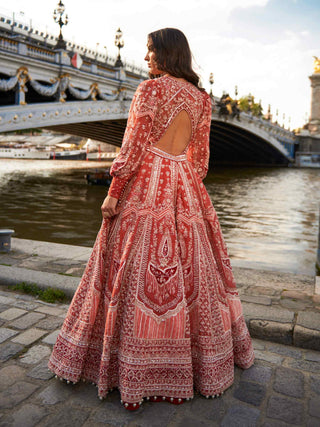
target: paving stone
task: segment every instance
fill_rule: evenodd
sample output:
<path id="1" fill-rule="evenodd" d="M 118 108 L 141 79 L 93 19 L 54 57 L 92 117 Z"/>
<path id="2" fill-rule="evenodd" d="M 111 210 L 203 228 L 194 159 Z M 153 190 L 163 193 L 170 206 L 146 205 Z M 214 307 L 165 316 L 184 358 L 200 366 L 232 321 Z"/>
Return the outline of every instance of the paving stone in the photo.
<path id="1" fill-rule="evenodd" d="M 267 320 L 282 323 L 292 323 L 294 319 L 294 312 L 289 310 L 271 306 L 267 309 L 256 304 L 248 303 L 243 302 L 242 307 L 246 320 Z"/>
<path id="2" fill-rule="evenodd" d="M 255 352 L 255 358 L 259 360 L 259 359 L 265 361 L 269 362 L 274 364 L 281 365 L 282 362 L 284 358 L 278 355 L 272 354 L 274 353 L 269 353 L 265 351 L 261 351 L 257 350 Z"/>
<path id="3" fill-rule="evenodd" d="M 45 343 L 52 345 L 54 345 L 56 341 L 58 335 L 60 331 L 60 329 L 57 329 L 57 330 L 51 333 L 42 340 Z"/>
<path id="4" fill-rule="evenodd" d="M 288 345 L 291 345 L 293 340 L 293 323 L 285 323 L 275 322 L 267 320 L 250 320 L 249 324 L 249 328 L 251 336 L 256 337 L 263 338 L 263 339 Z"/>
<path id="5" fill-rule="evenodd" d="M 37 363 L 45 357 L 49 356 L 52 350 L 48 347 L 43 345 L 36 345 L 32 347 L 19 359 L 22 363 L 29 364 L 33 364 Z"/>
<path id="6" fill-rule="evenodd" d="M 273 420 L 267 419 L 265 423 L 261 426 L 264 427 L 288 427 L 288 424 L 279 420 Z"/>
<path id="7" fill-rule="evenodd" d="M 305 301 L 300 301 L 302 300 L 297 301 L 290 299 L 286 298 L 279 300 L 279 303 L 281 307 L 296 311 L 298 311 L 306 309 L 308 307 L 312 306 L 311 300 Z"/>
<path id="8" fill-rule="evenodd" d="M 234 392 L 233 396 L 242 401 L 257 406 L 261 404 L 264 398 L 266 393 L 266 389 L 264 385 L 254 383 L 250 382 L 246 382 L 241 380 L 238 385 Z"/>
<path id="9" fill-rule="evenodd" d="M 27 313 L 27 311 L 19 308 L 9 308 L 9 309 L 1 313 L 0 314 L 0 318 L 1 318 L 8 321 L 15 319 Z"/>
<path id="10" fill-rule="evenodd" d="M 221 427 L 254 427 L 258 425 L 258 420 L 260 416 L 260 411 L 256 408 L 248 407 L 248 406 L 233 404 L 235 405 L 230 406 L 226 414 L 221 423 Z"/>
<path id="11" fill-rule="evenodd" d="M 320 313 L 319 313 L 307 311 L 305 312 L 299 312 L 297 318 L 296 324 L 305 328 L 320 331 Z"/>
<path id="12" fill-rule="evenodd" d="M 18 331 L 12 330 L 14 329 L 4 328 L 0 328 L 0 343 L 1 343 L 14 336 L 18 334 Z"/>
<path id="13" fill-rule="evenodd" d="M 12 304 L 16 307 L 27 310 L 33 310 L 39 306 L 39 304 L 32 302 L 25 301 L 21 300 L 16 300 L 14 304 Z"/>
<path id="14" fill-rule="evenodd" d="M 273 385 L 273 389 L 278 392 L 288 396 L 300 398 L 304 398 L 304 377 L 303 373 L 290 369 L 281 367 L 276 369 L 275 376 L 275 380 Z"/>
<path id="15" fill-rule="evenodd" d="M 14 303 L 15 302 L 14 298 L 0 295 L 0 304 L 10 305 Z"/>
<path id="16" fill-rule="evenodd" d="M 293 347 L 286 346 L 279 344 L 270 344 L 272 345 L 268 345 L 268 351 L 271 352 L 297 359 L 301 359 L 302 357 L 302 353 L 300 349 Z"/>
<path id="17" fill-rule="evenodd" d="M 31 370 L 27 373 L 27 376 L 33 378 L 43 380 L 47 380 L 51 379 L 54 375 L 54 373 L 49 370 L 48 367 L 48 360 L 45 360 L 40 363 L 40 364 L 36 366 Z"/>
<path id="18" fill-rule="evenodd" d="M 272 302 L 271 298 L 264 296 L 245 295 L 242 295 L 241 297 L 241 301 L 251 303 L 259 304 L 264 305 L 269 305 L 269 307 L 272 303 Z"/>
<path id="19" fill-rule="evenodd" d="M 298 360 L 294 360 L 290 359 L 287 363 L 287 367 L 290 367 L 295 369 L 302 370 L 315 373 L 320 373 L 320 364 L 316 362 L 310 361 Z"/>
<path id="20" fill-rule="evenodd" d="M 177 406 L 166 402 L 162 402 L 158 404 L 144 403 L 142 408 L 134 412 L 126 411 L 119 402 L 111 402 L 105 401 L 103 407 L 98 409 L 91 418 L 95 421 L 106 423 L 113 426 L 121 426 L 126 425 L 131 421 L 133 421 L 136 427 L 146 427 L 144 426 L 160 427 L 167 426 L 177 411 Z"/>
<path id="21" fill-rule="evenodd" d="M 314 417 L 320 418 L 320 397 L 318 396 L 316 397 L 312 397 L 309 402 L 309 414 Z M 320 419 L 319 421 L 319 426 L 320 424 Z"/>
<path id="22" fill-rule="evenodd" d="M 15 364 L 3 367 L 0 371 L 0 391 L 6 390 L 6 389 L 17 381 L 22 379 L 25 375 L 25 369 L 24 369 L 20 367 Z"/>
<path id="23" fill-rule="evenodd" d="M 78 263 L 80 262 L 78 260 L 64 259 L 57 259 L 53 261 L 53 265 L 54 264 L 66 266 L 77 265 L 81 265 L 82 267 L 82 263 Z"/>
<path id="24" fill-rule="evenodd" d="M 60 402 L 67 400 L 74 392 L 74 386 L 69 384 L 68 386 L 65 382 L 63 382 L 55 379 L 51 381 L 50 385 L 37 395 L 36 398 L 37 401 L 41 401 L 45 405 L 54 405 Z"/>
<path id="25" fill-rule="evenodd" d="M 14 407 L 27 398 L 39 387 L 37 385 L 22 381 L 15 383 L 11 386 L 6 389 L 5 391 L 0 393 L 0 409 L 5 409 Z"/>
<path id="26" fill-rule="evenodd" d="M 9 306 L 4 304 L 0 304 L 0 313 L 8 309 L 9 308 L 11 307 Z"/>
<path id="27" fill-rule="evenodd" d="M 281 296 L 284 298 L 289 298 L 299 300 L 310 300 L 311 296 L 311 295 L 305 292 L 298 291 L 294 290 L 286 290 L 281 292 Z"/>
<path id="28" fill-rule="evenodd" d="M 17 354 L 18 353 L 24 348 L 21 344 L 11 343 L 13 342 L 9 342 L 0 347 L 0 361 L 6 361 Z"/>
<path id="29" fill-rule="evenodd" d="M 80 406 L 84 407 L 97 408 L 105 403 L 98 398 L 98 391 L 97 387 L 90 385 L 86 383 L 80 383 L 73 393 L 71 399 L 68 400 L 68 404 L 71 405 Z"/>
<path id="30" fill-rule="evenodd" d="M 302 423 L 303 415 L 303 404 L 295 399 L 279 396 L 271 396 L 268 402 L 267 409 L 267 416 L 271 418 L 279 419 L 289 424 L 298 425 Z"/>
<path id="31" fill-rule="evenodd" d="M 253 347 L 255 350 L 264 350 L 266 346 L 266 342 L 265 341 L 261 341 L 257 339 L 254 338 L 252 339 Z"/>
<path id="32" fill-rule="evenodd" d="M 11 322 L 9 326 L 20 329 L 26 329 L 38 322 L 40 320 L 46 317 L 46 315 L 41 313 L 30 312 L 24 316 L 12 322 Z"/>
<path id="33" fill-rule="evenodd" d="M 199 417 L 194 418 L 194 417 L 187 416 L 183 418 L 178 422 L 175 422 L 175 427 L 207 427 L 208 425 L 208 423 L 209 422 L 200 420 Z M 213 426 L 213 424 L 210 425 Z"/>
<path id="34" fill-rule="evenodd" d="M 279 294 L 280 296 L 281 291 L 273 288 L 258 286 L 251 286 L 247 288 L 247 293 L 250 295 L 261 295 L 274 296 Z"/>
<path id="35" fill-rule="evenodd" d="M 85 421 L 86 421 L 90 414 L 88 410 L 81 409 L 77 409 L 77 411 L 70 411 L 70 406 L 61 408 L 58 412 L 53 415 L 49 415 L 48 417 L 43 420 L 45 427 L 69 427 L 82 426 Z"/>
<path id="36" fill-rule="evenodd" d="M 197 396 L 191 401 L 190 412 L 193 414 L 201 414 L 201 418 L 202 417 L 208 420 L 213 420 L 213 419 L 217 422 L 221 420 L 225 412 L 225 401 L 224 399 L 230 389 L 224 393 L 224 397 L 212 399 L 207 399 L 201 396 Z M 186 403 L 186 410 L 189 406 L 189 403 Z"/>
<path id="37" fill-rule="evenodd" d="M 318 419 L 311 417 L 307 417 L 306 423 L 305 426 L 308 427 L 319 427 L 320 423 L 319 425 L 319 419 Z"/>
<path id="38" fill-rule="evenodd" d="M 269 367 L 256 365 L 252 365 L 249 369 L 243 371 L 242 375 L 241 376 L 241 381 L 251 381 L 256 382 L 262 384 L 266 384 L 270 380 L 272 373 L 272 369 Z"/>
<path id="39" fill-rule="evenodd" d="M 12 339 L 12 342 L 18 343 L 26 345 L 29 345 L 36 341 L 40 338 L 47 333 L 47 331 L 35 328 L 31 328 L 24 332 L 19 334 L 19 335 Z"/>
<path id="40" fill-rule="evenodd" d="M 81 266 L 79 267 L 74 267 L 70 268 L 64 272 L 66 273 L 64 274 L 69 274 L 74 276 L 77 277 L 81 277 L 83 274 L 85 269 L 86 268 Z"/>
<path id="41" fill-rule="evenodd" d="M 62 314 L 63 310 L 57 307 L 43 306 L 35 309 L 36 312 L 38 312 L 51 315 L 58 316 L 58 315 Z"/>
<path id="42" fill-rule="evenodd" d="M 25 268 L 38 270 L 43 271 L 42 267 L 44 267 L 49 262 L 54 260 L 54 258 L 44 257 L 37 255 L 39 256 L 32 256 L 25 259 L 19 265 L 20 268 Z"/>
<path id="43" fill-rule="evenodd" d="M 310 376 L 310 384 L 311 390 L 320 395 L 320 377 L 312 376 Z"/>
<path id="44" fill-rule="evenodd" d="M 305 360 L 311 361 L 318 362 L 320 363 L 320 353 L 315 351 L 306 351 L 304 355 Z"/>
<path id="45" fill-rule="evenodd" d="M 320 295 L 313 295 L 312 297 L 312 301 L 316 304 L 320 304 Z"/>
<path id="46" fill-rule="evenodd" d="M 41 420 L 48 412 L 46 408 L 34 405 L 29 403 L 24 405 L 18 410 L 13 413 L 10 420 L 10 426 L 15 427 L 32 427 L 39 423 Z M 6 420 L 3 421 L 6 423 Z"/>
<path id="47" fill-rule="evenodd" d="M 42 329 L 51 330 L 55 329 L 60 328 L 63 322 L 63 319 L 59 316 L 60 317 L 50 316 L 39 321 L 35 326 Z"/>

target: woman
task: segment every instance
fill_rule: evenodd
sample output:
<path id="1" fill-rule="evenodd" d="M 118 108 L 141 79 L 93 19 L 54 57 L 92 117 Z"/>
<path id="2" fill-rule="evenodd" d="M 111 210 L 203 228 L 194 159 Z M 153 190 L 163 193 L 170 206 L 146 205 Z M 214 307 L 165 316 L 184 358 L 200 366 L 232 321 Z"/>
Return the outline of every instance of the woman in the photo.
<path id="1" fill-rule="evenodd" d="M 51 355 L 49 366 L 58 376 L 69 381 L 89 380 L 97 384 L 99 397 L 103 398 L 113 386 L 119 389 L 126 409 L 137 409 L 144 397 L 153 401 L 168 400 L 177 404 L 193 397 L 194 388 L 206 397 L 219 395 L 233 383 L 234 363 L 243 368 L 251 367 L 254 359 L 251 341 L 242 313 L 241 304 L 237 293 L 229 259 L 216 214 L 202 181 L 208 170 L 211 112 L 210 96 L 199 86 L 199 79 L 192 69 L 189 45 L 183 33 L 176 29 L 167 28 L 151 33 L 148 38 L 146 59 L 152 78 L 140 84 L 133 99 L 121 150 L 111 169 L 113 179 L 108 195 L 102 205 L 103 222 L 85 271 Z"/>

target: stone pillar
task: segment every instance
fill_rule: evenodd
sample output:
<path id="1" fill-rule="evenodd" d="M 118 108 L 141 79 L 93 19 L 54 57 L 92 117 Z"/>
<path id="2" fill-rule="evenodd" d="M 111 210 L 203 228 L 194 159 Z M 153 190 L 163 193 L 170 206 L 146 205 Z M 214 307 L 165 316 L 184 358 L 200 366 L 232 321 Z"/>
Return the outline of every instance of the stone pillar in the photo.
<path id="1" fill-rule="evenodd" d="M 320 135 L 320 73 L 315 73 L 308 77 L 310 78 L 312 91 L 311 96 L 311 114 L 309 124 L 309 130 L 311 135 Z"/>

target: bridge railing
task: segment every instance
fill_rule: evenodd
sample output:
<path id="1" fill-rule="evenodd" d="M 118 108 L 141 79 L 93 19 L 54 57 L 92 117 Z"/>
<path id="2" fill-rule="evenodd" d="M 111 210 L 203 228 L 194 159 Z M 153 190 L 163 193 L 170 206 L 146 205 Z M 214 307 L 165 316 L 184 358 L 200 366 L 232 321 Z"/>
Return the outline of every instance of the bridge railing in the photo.
<path id="1" fill-rule="evenodd" d="M 54 50 L 58 39 L 54 36 L 43 31 L 38 30 L 27 24 L 19 21 L 0 12 L 0 49 L 51 62 L 56 62 L 57 58 Z M 104 54 L 95 49 L 91 49 L 87 47 L 66 40 L 67 45 L 66 49 L 68 53 L 76 52 L 80 54 L 85 62 L 93 63 L 97 64 L 98 69 L 105 67 L 114 67 L 117 58 L 113 56 Z M 124 60 L 124 68 L 127 72 L 139 75 L 143 78 L 148 78 L 148 72 L 142 67 Z M 93 73 L 91 66 L 83 63 L 81 69 Z M 100 69 L 98 73 L 109 78 L 110 74 L 105 70 Z"/>

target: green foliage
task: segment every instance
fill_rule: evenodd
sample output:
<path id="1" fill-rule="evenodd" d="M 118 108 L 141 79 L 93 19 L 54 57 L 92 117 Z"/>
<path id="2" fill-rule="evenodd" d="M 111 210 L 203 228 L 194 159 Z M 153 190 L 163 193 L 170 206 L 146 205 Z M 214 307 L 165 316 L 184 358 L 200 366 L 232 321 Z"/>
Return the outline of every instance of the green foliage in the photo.
<path id="1" fill-rule="evenodd" d="M 254 97 L 249 95 L 247 96 L 241 97 L 238 102 L 238 104 L 240 111 L 249 112 L 251 112 L 253 116 L 258 116 L 258 117 L 262 116 L 263 109 L 260 103 L 255 103 L 254 101 Z"/>
<path id="2" fill-rule="evenodd" d="M 241 97 L 238 104 L 240 111 L 248 112 L 250 108 L 249 105 L 248 97 Z"/>
<path id="3" fill-rule="evenodd" d="M 39 299 L 51 303 L 59 302 L 63 302 L 67 300 L 67 297 L 64 292 L 58 289 L 52 288 L 41 289 L 39 286 L 33 283 L 29 284 L 30 283 L 21 282 L 10 288 L 19 291 L 36 296 Z"/>

